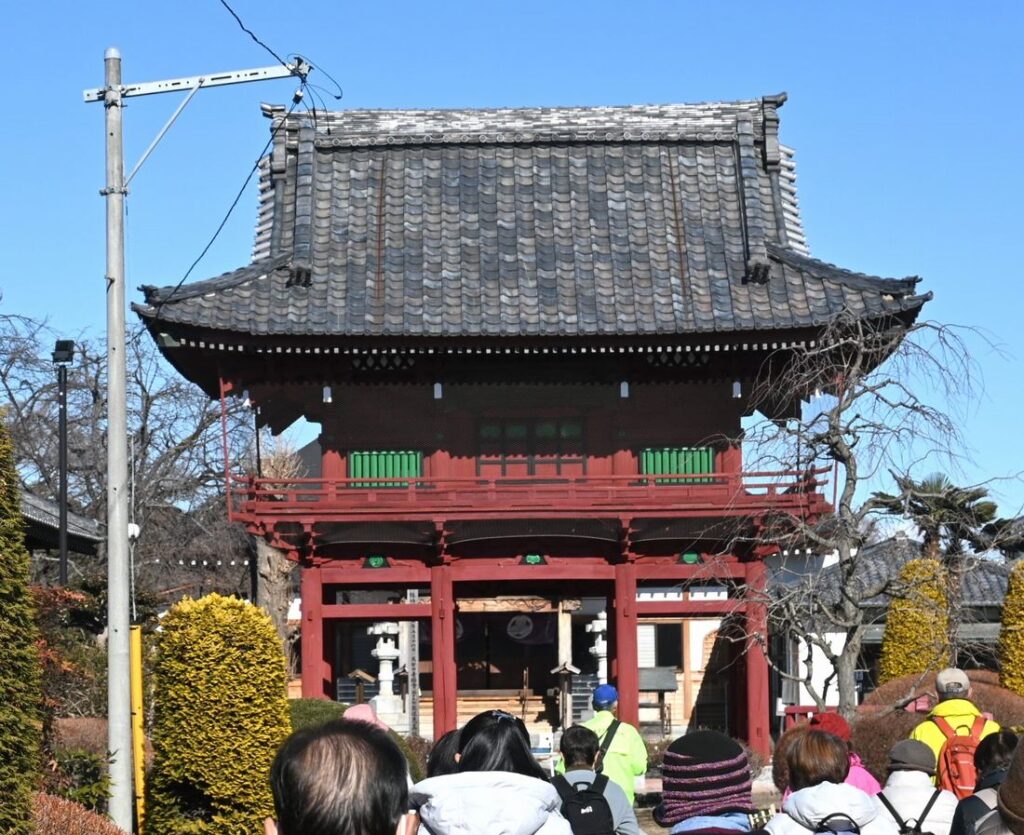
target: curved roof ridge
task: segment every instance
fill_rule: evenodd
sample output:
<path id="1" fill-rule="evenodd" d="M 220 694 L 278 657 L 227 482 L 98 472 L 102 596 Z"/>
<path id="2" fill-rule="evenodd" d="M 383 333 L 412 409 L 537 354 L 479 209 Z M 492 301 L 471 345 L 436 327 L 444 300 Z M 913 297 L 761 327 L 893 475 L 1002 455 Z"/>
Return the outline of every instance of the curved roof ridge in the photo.
<path id="1" fill-rule="evenodd" d="M 281 253 L 276 256 L 257 259 L 242 267 L 210 278 L 179 285 L 168 285 L 160 287 L 153 285 L 142 285 L 138 288 L 144 295 L 147 305 L 158 305 L 192 299 L 223 290 L 234 288 L 245 284 L 291 264 L 292 258 L 291 253 Z"/>
<path id="2" fill-rule="evenodd" d="M 822 260 L 803 254 L 791 247 L 786 247 L 770 242 L 766 242 L 766 248 L 770 257 L 794 267 L 815 278 L 836 281 L 849 287 L 860 290 L 875 290 L 900 296 L 912 294 L 921 279 L 917 276 L 898 278 L 880 277 L 850 270 Z M 931 293 L 922 295 L 930 299 Z"/>

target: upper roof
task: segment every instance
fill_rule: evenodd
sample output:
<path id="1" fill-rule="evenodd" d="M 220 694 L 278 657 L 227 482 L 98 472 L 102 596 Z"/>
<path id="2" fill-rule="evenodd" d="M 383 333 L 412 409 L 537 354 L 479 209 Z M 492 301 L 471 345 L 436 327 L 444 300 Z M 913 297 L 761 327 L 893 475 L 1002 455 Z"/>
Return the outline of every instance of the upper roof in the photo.
<path id="1" fill-rule="evenodd" d="M 26 535 L 32 547 L 57 547 L 59 524 L 59 505 L 55 502 L 22 490 L 20 496 L 21 514 L 26 524 Z M 67 527 L 70 549 L 80 553 L 95 554 L 98 543 L 103 539 L 101 526 L 94 520 L 69 511 L 67 519 Z"/>
<path id="2" fill-rule="evenodd" d="M 263 165 L 254 262 L 222 276 L 174 288 L 143 287 L 146 304 L 134 306 L 144 319 L 257 336 L 617 336 L 775 330 L 821 326 L 843 312 L 871 318 L 894 313 L 912 318 L 929 296 L 915 294 L 916 279 L 886 280 L 854 273 L 809 257 L 797 206 L 793 154 L 778 141 L 778 111 L 783 95 L 736 103 L 623 107 L 456 110 L 369 110 L 298 116 L 274 108 L 274 149 Z"/>

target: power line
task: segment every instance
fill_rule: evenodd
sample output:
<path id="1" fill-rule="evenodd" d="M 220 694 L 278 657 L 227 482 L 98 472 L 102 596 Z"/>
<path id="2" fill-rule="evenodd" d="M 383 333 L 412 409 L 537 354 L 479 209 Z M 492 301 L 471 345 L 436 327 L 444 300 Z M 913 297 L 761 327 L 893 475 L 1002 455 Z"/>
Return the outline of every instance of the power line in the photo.
<path id="1" fill-rule="evenodd" d="M 282 66 L 288 67 L 289 65 L 270 47 L 257 36 L 252 30 L 247 27 L 239 16 L 225 0 L 219 0 L 222 6 L 228 11 L 238 24 L 241 29 L 246 33 L 260 46 L 278 61 Z"/>

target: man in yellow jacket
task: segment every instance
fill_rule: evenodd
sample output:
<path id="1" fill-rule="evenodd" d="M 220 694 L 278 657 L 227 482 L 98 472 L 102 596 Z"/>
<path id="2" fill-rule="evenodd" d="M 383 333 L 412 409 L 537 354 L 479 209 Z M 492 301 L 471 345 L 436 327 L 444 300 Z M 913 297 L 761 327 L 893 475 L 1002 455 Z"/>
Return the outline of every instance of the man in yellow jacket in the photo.
<path id="1" fill-rule="evenodd" d="M 911 739 L 921 741 L 930 747 L 938 760 L 947 738 L 934 719 L 938 718 L 943 719 L 961 736 L 970 735 L 973 724 L 982 712 L 970 701 L 971 691 L 970 682 L 965 672 L 956 668 L 945 668 L 937 674 L 935 683 L 939 701 L 929 714 L 928 718 L 915 727 L 911 734 Z M 999 724 L 991 720 L 986 720 L 980 738 L 985 737 L 1000 730 Z"/>
<path id="2" fill-rule="evenodd" d="M 635 779 L 647 772 L 647 751 L 643 740 L 636 728 L 626 722 L 619 722 L 606 752 L 600 763 L 602 773 L 606 774 L 609 780 L 622 788 L 631 804 L 635 802 Z M 582 724 L 597 735 L 602 745 L 616 717 L 618 697 L 616 688 L 609 684 L 602 684 L 595 689 L 592 701 L 596 715 Z M 555 769 L 560 773 L 564 772 L 564 762 L 560 760 Z"/>

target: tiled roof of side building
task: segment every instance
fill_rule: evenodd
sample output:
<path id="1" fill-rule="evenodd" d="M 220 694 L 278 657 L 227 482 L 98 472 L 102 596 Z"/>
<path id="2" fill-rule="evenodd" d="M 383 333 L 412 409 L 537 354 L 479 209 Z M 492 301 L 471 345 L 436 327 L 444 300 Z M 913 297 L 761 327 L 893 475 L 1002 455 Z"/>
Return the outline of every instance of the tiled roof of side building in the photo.
<path id="1" fill-rule="evenodd" d="M 916 294 L 916 279 L 877 279 L 810 259 L 797 204 L 792 151 L 778 143 L 778 110 L 784 95 L 738 103 L 621 107 L 382 111 L 370 110 L 287 117 L 275 110 L 275 149 L 262 166 L 255 262 L 219 277 L 175 288 L 146 287 L 142 318 L 243 334 L 293 336 L 621 336 L 774 330 L 823 325 L 841 313 L 870 317 L 892 314 L 913 317 L 929 296 Z"/>

